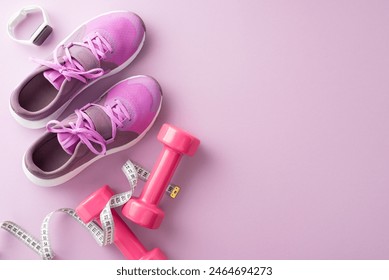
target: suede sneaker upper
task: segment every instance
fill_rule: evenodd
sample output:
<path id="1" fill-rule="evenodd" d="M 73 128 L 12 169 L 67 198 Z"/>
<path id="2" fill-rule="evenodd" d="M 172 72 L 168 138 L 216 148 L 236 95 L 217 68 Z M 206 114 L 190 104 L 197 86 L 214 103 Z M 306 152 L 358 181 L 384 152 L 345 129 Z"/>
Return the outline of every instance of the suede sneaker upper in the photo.
<path id="1" fill-rule="evenodd" d="M 153 78 L 146 76 L 136 76 L 123 80 L 112 87 L 96 102 L 85 106 L 61 121 L 54 120 L 47 123 L 47 131 L 26 152 L 23 163 L 23 169 L 28 178 L 37 185 L 48 186 L 58 185 L 65 182 L 73 177 L 96 160 L 110 154 L 129 148 L 140 140 L 152 126 L 160 110 L 162 102 L 162 94 L 159 84 Z"/>

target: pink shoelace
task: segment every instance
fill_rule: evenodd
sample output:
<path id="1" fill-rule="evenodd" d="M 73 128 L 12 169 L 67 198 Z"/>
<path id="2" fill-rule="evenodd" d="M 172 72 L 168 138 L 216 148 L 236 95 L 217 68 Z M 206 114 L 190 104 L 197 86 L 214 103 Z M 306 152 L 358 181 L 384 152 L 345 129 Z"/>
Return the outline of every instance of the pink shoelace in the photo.
<path id="1" fill-rule="evenodd" d="M 80 109 L 75 111 L 77 118 L 76 122 L 69 122 L 68 127 L 56 120 L 49 121 L 46 127 L 49 132 L 60 134 L 65 133 L 70 135 L 65 140 L 60 142 L 65 151 L 70 147 L 76 144 L 80 141 L 86 145 L 92 152 L 98 155 L 102 155 L 106 153 L 106 145 L 114 140 L 118 128 L 123 127 L 123 122 L 130 119 L 130 115 L 126 107 L 119 100 L 115 100 L 116 104 L 111 107 L 107 105 L 105 107 L 98 104 L 88 104 Z M 91 106 L 99 106 L 110 118 L 112 127 L 111 138 L 107 140 L 96 131 L 92 119 L 85 113 L 85 109 Z M 96 149 L 93 144 L 95 144 L 101 149 Z"/>
<path id="2" fill-rule="evenodd" d="M 57 71 L 64 76 L 67 81 L 69 81 L 73 78 L 77 79 L 86 84 L 87 79 L 94 79 L 99 77 L 104 74 L 104 70 L 101 68 L 97 68 L 91 69 L 87 71 L 83 68 L 81 64 L 74 59 L 72 57 L 69 50 L 70 47 L 75 45 L 84 47 L 88 48 L 99 61 L 106 58 L 106 52 L 112 52 L 112 48 L 108 41 L 102 36 L 97 32 L 96 32 L 94 37 L 88 37 L 84 43 L 76 42 L 72 42 L 65 45 L 61 45 L 57 46 L 53 53 L 53 61 L 49 61 L 35 58 L 32 58 L 33 61 Z M 58 52 L 60 48 L 63 48 L 65 55 L 61 58 L 65 61 L 61 63 L 58 58 Z"/>

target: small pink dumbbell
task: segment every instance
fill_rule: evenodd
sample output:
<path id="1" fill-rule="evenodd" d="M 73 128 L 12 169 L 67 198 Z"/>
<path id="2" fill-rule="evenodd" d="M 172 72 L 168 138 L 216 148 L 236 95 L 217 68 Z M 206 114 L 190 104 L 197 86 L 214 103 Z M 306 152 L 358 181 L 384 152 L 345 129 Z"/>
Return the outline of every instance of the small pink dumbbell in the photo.
<path id="1" fill-rule="evenodd" d="M 191 156 L 194 155 L 200 143 L 198 139 L 184 131 L 172 126 L 168 124 L 164 124 L 160 130 L 157 138 L 164 144 L 164 146 L 157 161 L 156 161 L 149 177 L 143 188 L 141 195 L 137 198 L 132 198 L 126 203 L 122 209 L 123 215 L 132 221 L 140 225 L 148 228 L 155 229 L 159 227 L 164 217 L 164 212 L 157 206 L 163 195 L 167 186 L 173 175 L 183 154 Z"/>
<path id="2" fill-rule="evenodd" d="M 136 260 L 164 260 L 168 258 L 161 252 L 159 248 L 156 248 L 150 251 L 147 251 L 134 234 L 128 227 L 115 210 L 112 208 L 112 214 L 115 228 L 114 229 L 114 243 L 127 259 Z M 83 222 L 86 223 L 95 220 L 101 227 L 101 223 L 99 217 L 100 213 L 114 194 L 112 190 L 106 185 L 99 189 L 82 202 L 76 209 L 76 212 Z"/>

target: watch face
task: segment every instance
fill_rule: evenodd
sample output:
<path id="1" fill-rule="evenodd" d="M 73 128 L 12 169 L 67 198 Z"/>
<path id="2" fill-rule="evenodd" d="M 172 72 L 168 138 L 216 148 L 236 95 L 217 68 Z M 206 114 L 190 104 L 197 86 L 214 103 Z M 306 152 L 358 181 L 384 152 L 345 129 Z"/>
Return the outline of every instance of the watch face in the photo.
<path id="1" fill-rule="evenodd" d="M 51 26 L 47 25 L 45 25 L 41 31 L 37 34 L 33 40 L 33 44 L 38 46 L 42 45 L 44 41 L 48 38 L 51 33 L 52 33 L 53 29 Z"/>

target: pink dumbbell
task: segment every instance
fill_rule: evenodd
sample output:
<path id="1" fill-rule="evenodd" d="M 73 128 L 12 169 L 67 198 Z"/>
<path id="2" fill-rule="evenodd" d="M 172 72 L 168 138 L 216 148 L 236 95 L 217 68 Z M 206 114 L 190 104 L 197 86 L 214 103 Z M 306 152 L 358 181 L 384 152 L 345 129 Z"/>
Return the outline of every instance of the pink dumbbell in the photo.
<path id="1" fill-rule="evenodd" d="M 134 234 L 128 227 L 115 210 L 112 208 L 112 214 L 115 228 L 114 229 L 114 243 L 127 259 L 136 260 L 164 260 L 168 258 L 161 252 L 159 248 L 156 248 L 150 251 L 147 251 Z M 99 189 L 82 202 L 76 209 L 76 212 L 83 222 L 87 223 L 94 220 L 101 226 L 101 223 L 99 217 L 100 213 L 114 194 L 112 190 L 106 185 Z"/>
<path id="2" fill-rule="evenodd" d="M 186 132 L 168 124 L 164 124 L 160 130 L 158 136 L 158 140 L 162 142 L 164 146 L 157 161 L 156 161 L 149 177 L 143 188 L 141 195 L 137 198 L 131 198 L 122 209 L 123 215 L 132 221 L 140 225 L 148 228 L 155 229 L 159 227 L 164 217 L 164 212 L 157 206 L 162 197 L 168 184 L 174 173 L 183 154 L 191 156 L 195 153 L 200 143 L 199 140 Z"/>

